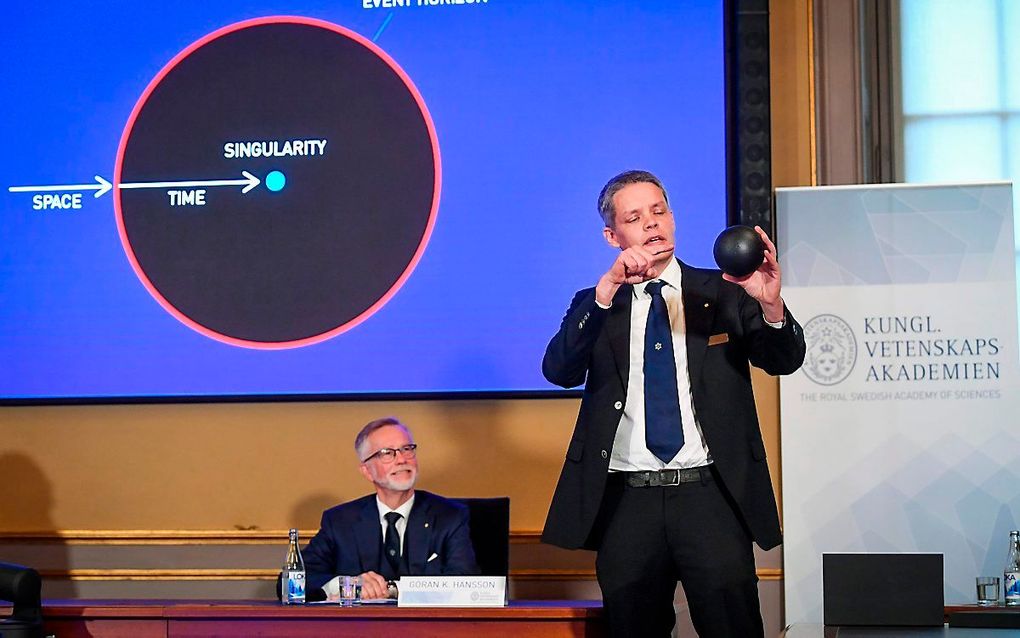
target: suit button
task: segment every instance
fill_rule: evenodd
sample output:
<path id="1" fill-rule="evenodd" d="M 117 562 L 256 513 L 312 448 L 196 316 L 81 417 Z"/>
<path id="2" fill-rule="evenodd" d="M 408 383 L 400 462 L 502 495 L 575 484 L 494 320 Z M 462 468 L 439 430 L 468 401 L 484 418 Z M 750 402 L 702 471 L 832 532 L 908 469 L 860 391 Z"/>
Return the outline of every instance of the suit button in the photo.
<path id="1" fill-rule="evenodd" d="M 623 408 L 623 403 L 620 401 L 616 401 L 614 404 L 614 408 L 618 410 Z"/>
<path id="2" fill-rule="evenodd" d="M 606 450 L 604 448 L 601 452 L 602 458 L 604 459 L 608 458 L 608 454 Z"/>

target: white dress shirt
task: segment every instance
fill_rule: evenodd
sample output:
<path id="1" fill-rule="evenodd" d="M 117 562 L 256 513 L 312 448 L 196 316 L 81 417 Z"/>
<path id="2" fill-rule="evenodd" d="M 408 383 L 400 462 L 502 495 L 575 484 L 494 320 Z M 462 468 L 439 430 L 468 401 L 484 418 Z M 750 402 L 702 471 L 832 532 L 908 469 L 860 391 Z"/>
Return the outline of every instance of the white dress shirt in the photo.
<path id="1" fill-rule="evenodd" d="M 388 524 L 385 518 L 386 514 L 394 511 L 402 515 L 395 524 L 396 530 L 399 534 L 401 553 L 403 555 L 405 532 L 409 515 L 414 503 L 415 495 L 412 493 L 411 497 L 404 503 L 395 509 L 391 509 L 387 506 L 377 497 L 377 505 L 382 533 L 382 537 L 385 538 L 386 530 Z"/>
<path id="2" fill-rule="evenodd" d="M 644 291 L 648 282 L 634 285 L 631 312 L 629 371 L 626 402 L 617 430 L 609 466 L 610 471 L 634 471 L 687 468 L 701 466 L 711 463 L 711 456 L 697 420 L 692 401 L 687 358 L 685 326 L 681 289 L 681 268 L 674 258 L 657 279 L 667 284 L 661 288 L 670 319 L 673 348 L 677 372 L 677 385 L 684 439 L 684 446 L 669 463 L 664 463 L 648 450 L 645 440 L 644 367 L 645 330 L 652 297 Z"/>

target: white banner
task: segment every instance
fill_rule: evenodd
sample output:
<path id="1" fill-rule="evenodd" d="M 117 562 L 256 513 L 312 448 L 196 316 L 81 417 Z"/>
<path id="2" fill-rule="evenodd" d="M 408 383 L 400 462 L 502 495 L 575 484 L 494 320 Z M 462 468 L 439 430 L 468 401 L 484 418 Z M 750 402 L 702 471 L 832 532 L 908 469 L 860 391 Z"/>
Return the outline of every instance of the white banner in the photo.
<path id="1" fill-rule="evenodd" d="M 821 557 L 822 552 L 944 552 L 946 603 L 974 603 L 976 575 L 1001 575 L 1008 549 L 1008 530 L 1020 528 L 1020 448 L 1016 288 L 1011 185 L 999 184 L 950 186 L 885 185 L 777 190 L 777 222 L 784 297 L 803 327 L 808 349 L 803 369 L 781 382 L 785 602 L 787 623 L 822 622 Z"/>

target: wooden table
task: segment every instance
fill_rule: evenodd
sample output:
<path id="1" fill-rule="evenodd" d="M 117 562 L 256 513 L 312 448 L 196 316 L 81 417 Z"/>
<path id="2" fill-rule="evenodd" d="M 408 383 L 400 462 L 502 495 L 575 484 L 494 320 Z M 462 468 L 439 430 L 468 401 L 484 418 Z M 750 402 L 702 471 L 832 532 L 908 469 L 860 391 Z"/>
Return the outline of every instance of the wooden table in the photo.
<path id="1" fill-rule="evenodd" d="M 780 638 L 1015 638 L 1016 634 L 1008 630 L 937 627 L 848 627 L 826 626 L 818 624 L 796 624 L 786 628 Z"/>
<path id="2" fill-rule="evenodd" d="M 819 624 L 796 624 L 786 628 L 781 634 L 781 638 L 986 638 L 1012 638 L 1020 635 L 1020 630 L 995 628 L 996 624 L 975 622 L 973 618 L 971 626 L 949 627 L 849 627 L 827 626 Z M 951 614 L 962 612 L 990 617 L 999 614 L 1009 614 L 1015 617 L 1020 616 L 1020 608 L 1001 605 L 989 606 L 979 606 L 975 604 L 954 604 L 944 606 L 944 620 L 948 623 Z M 1012 622 L 1011 627 L 1017 626 Z"/>
<path id="3" fill-rule="evenodd" d="M 606 635 L 601 601 L 512 601 L 509 606 L 500 608 L 399 608 L 389 605 L 368 605 L 346 608 L 330 605 L 286 606 L 269 601 L 80 600 L 48 600 L 43 603 L 44 629 L 60 638 L 95 637 L 124 637 L 273 636 L 383 636 L 387 638 L 510 636 L 517 638 L 553 637 L 600 638 Z M 9 615 L 10 607 L 0 608 L 0 616 Z"/>

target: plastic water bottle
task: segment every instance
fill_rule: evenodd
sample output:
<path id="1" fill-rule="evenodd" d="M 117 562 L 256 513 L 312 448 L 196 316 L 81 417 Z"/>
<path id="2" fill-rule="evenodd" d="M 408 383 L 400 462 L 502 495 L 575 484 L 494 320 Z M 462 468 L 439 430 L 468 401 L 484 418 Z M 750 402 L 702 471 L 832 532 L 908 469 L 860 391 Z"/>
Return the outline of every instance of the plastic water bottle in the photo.
<path id="1" fill-rule="evenodd" d="M 1020 531 L 1014 530 L 1010 532 L 1010 545 L 1008 558 L 1004 571 L 1004 577 L 1003 581 L 1004 587 L 1006 605 L 1020 605 Z"/>
<path id="2" fill-rule="evenodd" d="M 304 563 L 299 546 L 297 529 L 289 529 L 289 545 L 286 560 L 283 569 L 282 585 L 283 589 L 281 599 L 284 604 L 301 604 L 305 602 L 305 579 L 306 575 Z"/>

